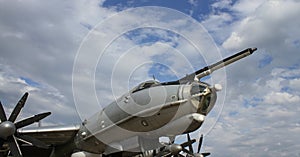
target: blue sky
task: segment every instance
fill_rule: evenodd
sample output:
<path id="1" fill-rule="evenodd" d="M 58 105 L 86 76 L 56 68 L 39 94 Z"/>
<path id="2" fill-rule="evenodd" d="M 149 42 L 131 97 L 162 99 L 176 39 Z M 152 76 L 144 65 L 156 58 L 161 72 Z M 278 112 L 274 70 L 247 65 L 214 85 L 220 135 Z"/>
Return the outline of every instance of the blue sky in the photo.
<path id="1" fill-rule="evenodd" d="M 218 71 L 204 81 L 211 83 L 221 83 L 224 88 L 212 113 L 208 116 L 204 125 L 199 131 L 205 134 L 204 149 L 217 156 L 300 156 L 300 146 L 297 140 L 300 132 L 300 123 L 299 119 L 300 107 L 300 57 L 299 53 L 300 43 L 300 21 L 297 20 L 300 13 L 300 3 L 296 0 L 285 0 L 281 1 L 269 0 L 221 0 L 207 1 L 201 0 L 149 1 L 94 0 L 40 1 L 11 1 L 0 1 L 0 99 L 5 105 L 5 110 L 10 112 L 18 99 L 27 90 L 30 94 L 27 105 L 22 112 L 21 118 L 45 111 L 51 111 L 52 115 L 44 121 L 45 125 L 79 123 L 82 119 L 79 115 L 90 114 L 96 110 L 92 105 L 98 102 L 104 106 L 140 82 L 151 79 L 153 74 L 161 81 L 173 80 L 202 67 L 249 47 L 257 47 L 258 51 L 248 58 L 229 66 L 223 71 Z M 80 55 L 80 48 L 86 40 L 91 30 L 103 38 L 96 40 L 96 45 L 90 45 L 81 56 L 90 59 L 81 65 L 91 68 L 84 70 L 76 69 L 85 76 L 74 78 L 79 84 L 74 88 L 72 81 L 74 74 L 75 61 Z M 141 7 L 138 13 L 146 13 L 147 9 L 143 12 L 143 6 L 152 6 L 172 8 L 166 12 L 158 12 L 152 15 L 129 12 L 127 16 L 123 16 L 129 8 Z M 119 33 L 117 31 L 129 26 L 149 21 L 171 30 L 155 27 L 145 27 Z M 96 54 L 91 53 L 94 49 L 105 42 L 105 37 L 115 36 L 115 40 L 106 47 L 104 55 L 100 57 Z M 201 32 L 189 27 L 194 25 L 183 22 L 184 15 L 194 20 L 206 30 Z M 215 52 L 201 36 L 205 31 L 212 38 L 205 38 L 213 42 L 219 51 Z M 79 99 L 74 96 L 74 89 L 80 89 L 80 106 L 75 101 Z M 97 101 L 93 102 L 95 96 L 88 91 L 91 85 L 96 92 Z M 191 43 L 200 45 L 201 53 Z M 94 60 L 98 64 L 89 66 Z M 179 137 L 178 141 L 182 140 L 186 137 Z M 197 131 L 194 136 L 199 136 Z M 179 31 L 174 32 L 175 28 Z"/>
<path id="2" fill-rule="evenodd" d="M 188 14 L 194 17 L 195 18 L 199 18 L 199 15 L 206 15 L 210 10 L 210 4 L 214 3 L 212 2 L 214 1 L 195 1 L 171 0 L 159 1 L 161 0 L 155 0 L 151 1 L 147 0 L 140 1 L 136 0 L 131 1 L 111 0 L 107 0 L 109 1 L 105 1 L 102 5 L 103 7 L 112 8 L 110 7 L 116 8 L 119 10 L 121 10 L 132 7 L 151 6 L 158 6 L 170 8 L 181 11 L 182 12 L 186 14 Z"/>

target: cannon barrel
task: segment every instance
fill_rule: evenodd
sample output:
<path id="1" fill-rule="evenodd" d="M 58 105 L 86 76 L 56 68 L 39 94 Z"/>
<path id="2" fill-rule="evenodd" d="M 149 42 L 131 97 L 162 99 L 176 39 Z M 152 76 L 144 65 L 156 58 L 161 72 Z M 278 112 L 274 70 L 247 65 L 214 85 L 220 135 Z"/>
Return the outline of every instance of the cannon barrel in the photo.
<path id="1" fill-rule="evenodd" d="M 198 80 L 208 75 L 209 75 L 216 70 L 220 69 L 221 68 L 239 60 L 250 55 L 255 51 L 258 49 L 256 48 L 248 48 L 244 50 L 235 54 L 220 61 L 211 65 L 205 67 L 193 73 L 186 76 L 181 79 L 180 78 L 180 82 L 192 81 L 191 80 L 191 78 L 195 79 L 199 79 Z"/>

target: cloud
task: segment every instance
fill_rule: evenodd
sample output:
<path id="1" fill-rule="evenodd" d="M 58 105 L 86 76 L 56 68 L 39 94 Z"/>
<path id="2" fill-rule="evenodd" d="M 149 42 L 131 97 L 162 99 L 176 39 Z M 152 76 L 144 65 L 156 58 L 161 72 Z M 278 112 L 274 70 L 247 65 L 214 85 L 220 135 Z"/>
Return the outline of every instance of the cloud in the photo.
<path id="1" fill-rule="evenodd" d="M 201 22 L 212 36 L 221 50 L 221 54 L 214 51 L 201 40 L 202 34 L 187 21 L 180 19 L 174 15 L 162 20 L 161 26 L 179 28 L 181 34 L 187 33 L 189 38 L 179 37 L 177 33 L 153 29 L 132 30 L 132 34 L 123 34 L 107 50 L 108 54 L 104 55 L 97 66 L 95 75 L 96 91 L 101 103 L 107 104 L 114 99 L 110 87 L 112 69 L 116 65 L 119 73 L 114 81 L 119 94 L 138 83 L 152 77 L 149 72 L 153 64 L 142 66 L 134 71 L 131 85 L 124 84 L 122 79 L 127 75 L 124 71 L 131 71 L 131 67 L 149 61 L 162 62 L 171 67 L 180 76 L 193 71 L 192 68 L 200 68 L 231 54 L 235 51 L 254 46 L 259 48 L 257 52 L 243 60 L 226 67 L 226 76 L 218 72 L 213 75 L 218 78 L 217 83 L 227 84 L 226 98 L 224 102 L 224 109 L 220 118 L 213 129 L 205 138 L 204 148 L 215 156 L 271 156 L 298 156 L 300 147 L 298 141 L 299 130 L 300 76 L 299 65 L 300 59 L 298 54 L 300 35 L 298 30 L 300 26 L 298 18 L 300 11 L 299 2 L 291 0 L 279 1 L 256 1 L 240 0 L 236 1 L 218 1 L 212 5 L 211 12 L 207 14 Z M 43 2 L 32 0 L 26 1 L 0 1 L 0 90 L 1 100 L 5 105 L 5 110 L 10 113 L 16 102 L 25 91 L 31 92 L 29 98 L 21 118 L 45 111 L 50 111 L 54 114 L 46 119 L 44 123 L 51 124 L 81 122 L 76 112 L 72 92 L 72 75 L 73 65 L 77 50 L 86 34 L 95 26 L 109 17 L 117 15 L 118 9 L 102 7 L 103 1 L 88 1 L 84 0 L 74 1 L 51 1 Z M 93 31 L 100 36 L 104 35 L 111 36 L 118 34 L 117 30 L 125 26 L 130 21 L 145 22 L 136 20 L 142 18 L 149 21 L 161 16 L 162 12 L 153 15 L 143 12 L 143 14 L 131 14 L 121 20 L 112 21 L 105 29 Z M 86 90 L 90 82 L 95 81 L 87 78 L 94 75 L 93 70 L 78 71 L 84 75 L 77 78 L 79 82 L 80 96 L 85 99 L 82 104 L 86 111 L 90 111 L 87 105 L 93 104 L 93 95 Z M 215 110 L 221 108 L 222 100 L 218 100 L 217 104 L 201 131 L 207 131 L 218 117 Z M 189 40 L 198 41 L 202 46 L 200 52 L 189 44 Z M 96 47 L 89 47 L 83 55 L 90 60 L 81 64 L 86 64 L 96 58 L 89 58 L 88 53 Z M 157 35 L 157 40 L 149 40 L 150 35 Z M 118 60 L 125 52 L 129 52 L 124 56 L 127 60 Z M 102 38 L 96 41 L 102 45 Z M 175 53 L 174 46 L 179 53 Z M 177 60 L 182 57 L 188 59 Z M 192 64 L 187 65 L 187 60 Z M 207 37 L 207 41 L 213 40 Z"/>
<path id="2" fill-rule="evenodd" d="M 297 29 L 300 24 L 297 20 L 292 20 L 296 18 L 299 12 L 300 4 L 294 1 L 266 1 L 249 14 L 246 10 L 247 16 L 237 24 L 234 30 L 231 35 L 223 44 L 224 48 L 234 49 L 245 46 L 251 44 L 260 46 L 262 45 L 270 47 L 276 44 L 284 45 L 289 40 L 295 39 L 299 36 Z M 295 33 L 288 33 L 293 32 Z"/>
<path id="3" fill-rule="evenodd" d="M 2 70 L 0 70 L 0 81 L 1 79 L 0 88 L 1 100 L 3 104 L 6 111 L 7 117 L 11 113 L 17 102 L 25 92 L 29 92 L 29 97 L 24 108 L 19 117 L 21 119 L 40 113 L 48 111 L 52 111 L 52 117 L 46 119 L 45 122 L 43 120 L 43 124 L 63 124 L 64 122 L 57 121 L 56 117 L 57 118 L 62 118 L 64 115 L 70 118 L 65 122 L 72 122 L 77 117 L 74 117 L 75 111 L 72 106 L 62 105 L 67 103 L 67 101 L 64 95 L 63 95 L 56 89 L 50 86 L 36 86 L 36 84 L 31 84 L 29 83 L 21 77 L 11 71 L 12 72 L 8 72 L 10 68 L 6 65 L 1 65 L 1 67 L 6 67 Z M 67 110 L 70 112 L 63 112 Z"/>
<path id="4" fill-rule="evenodd" d="M 294 138 L 297 138 L 295 134 L 299 127 L 298 115 L 300 112 L 298 105 L 300 103 L 299 90 L 299 65 L 298 44 L 299 32 L 300 22 L 296 20 L 299 13 L 300 2 L 291 0 L 283 1 L 248 1 L 240 0 L 235 2 L 227 1 L 219 1 L 213 5 L 215 12 L 212 12 L 203 22 L 205 26 L 214 26 L 206 28 L 211 32 L 214 39 L 223 46 L 221 47 L 223 54 L 240 50 L 247 47 L 258 47 L 258 51 L 251 56 L 226 68 L 227 80 L 227 94 L 222 114 L 215 126 L 206 138 L 207 151 L 211 151 L 216 156 L 224 156 L 224 154 L 231 156 L 274 156 L 275 153 L 279 156 L 298 156 L 300 146 Z M 217 18 L 221 20 L 214 22 L 210 22 Z M 226 13 L 229 18 L 222 17 Z"/>
<path id="5" fill-rule="evenodd" d="M 272 92 L 265 96 L 264 101 L 265 99 L 265 103 L 270 104 L 285 104 L 285 103 L 289 104 L 291 103 L 300 102 L 300 98 L 299 96 L 290 94 L 286 92 L 281 93 L 279 92 Z"/>
<path id="6" fill-rule="evenodd" d="M 50 111 L 54 114 L 45 120 L 45 123 L 58 124 L 76 123 L 80 120 L 77 115 L 74 105 L 72 94 L 72 69 L 76 51 L 88 29 L 80 23 L 86 23 L 90 25 L 94 25 L 100 20 L 114 13 L 107 9 L 99 7 L 102 1 L 66 1 L 62 2 L 58 1 L 52 1 L 44 2 L 32 0 L 26 1 L 12 1 L 0 1 L 0 8 L 1 12 L 0 17 L 0 40 L 1 54 L 0 58 L 1 62 L 1 81 L 2 88 L 0 88 L 2 102 L 5 101 L 7 105 L 5 105 L 6 110 L 11 110 L 14 106 L 14 104 L 25 91 L 29 92 L 28 107 L 23 108 L 24 115 L 31 115 L 41 112 Z M 66 110 L 70 112 L 65 113 Z"/>

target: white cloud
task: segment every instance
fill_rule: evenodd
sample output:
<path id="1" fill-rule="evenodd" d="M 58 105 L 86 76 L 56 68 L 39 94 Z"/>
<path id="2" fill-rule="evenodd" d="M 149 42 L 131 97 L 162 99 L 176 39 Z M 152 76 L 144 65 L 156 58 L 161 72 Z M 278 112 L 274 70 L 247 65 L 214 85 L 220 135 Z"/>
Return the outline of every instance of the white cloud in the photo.
<path id="1" fill-rule="evenodd" d="M 0 41 L 1 53 L 0 57 L 1 63 L 0 74 L 1 81 L 0 86 L 1 100 L 7 102 L 6 110 L 11 110 L 14 104 L 25 91 L 31 93 L 28 100 L 31 107 L 25 107 L 22 114 L 29 115 L 35 114 L 38 112 L 52 111 L 53 115 L 46 119 L 46 123 L 72 123 L 80 121 L 75 110 L 72 94 L 72 73 L 73 61 L 78 47 L 81 41 L 88 31 L 88 29 L 80 23 L 85 23 L 93 26 L 100 20 L 116 12 L 100 7 L 102 2 L 97 0 L 89 1 L 82 0 L 76 1 L 50 1 L 44 2 L 32 0 L 28 1 L 19 1 L 14 0 L 10 1 L 1 1 L 0 4 Z M 21 79 L 23 77 L 39 83 L 39 86 L 32 86 Z M 66 109 L 71 112 L 65 113 Z"/>
<path id="2" fill-rule="evenodd" d="M 215 12 L 220 9 L 227 9 L 231 8 L 232 4 L 232 0 L 223 0 L 221 1 L 217 1 L 211 5 Z"/>
<path id="3" fill-rule="evenodd" d="M 1 100 L 3 103 L 7 115 L 9 115 L 19 99 L 25 92 L 29 92 L 29 97 L 24 108 L 22 113 L 20 114 L 19 119 L 31 116 L 34 114 L 42 113 L 43 112 L 50 111 L 53 113 L 53 117 L 47 118 L 45 123 L 52 124 L 61 124 L 65 123 L 65 122 L 57 121 L 57 117 L 67 116 L 69 118 L 66 122 L 71 122 L 75 120 L 74 113 L 76 113 L 72 106 L 66 105 L 61 104 L 67 104 L 64 96 L 60 94 L 58 90 L 53 87 L 48 86 L 41 86 L 37 87 L 29 84 L 24 80 L 19 77 L 16 73 L 12 72 L 8 66 L 0 64 L 4 69 L 0 70 L 0 81 L 1 79 L 0 88 Z M 69 112 L 65 112 L 67 109 Z"/>
<path id="4" fill-rule="evenodd" d="M 267 1 L 255 9 L 255 11 L 249 12 L 245 11 L 244 13 L 247 13 L 247 16 L 242 21 L 238 22 L 230 37 L 223 43 L 223 47 L 230 49 L 234 49 L 242 47 L 249 45 L 266 46 L 270 46 L 275 44 L 283 45 L 285 40 L 290 39 L 296 39 L 299 35 L 297 29 L 300 25 L 299 21 L 292 19 L 297 19 L 299 12 L 300 8 L 300 4 L 297 2 L 291 0 L 289 1 Z M 242 1 L 246 3 L 249 3 L 249 1 Z M 244 4 L 248 7 L 249 5 Z M 237 4 L 241 4 L 241 2 Z M 288 33 L 293 32 L 295 33 Z"/>
<path id="5" fill-rule="evenodd" d="M 197 4 L 198 4 L 196 0 L 188 0 L 188 4 L 189 3 L 193 6 L 197 6 Z"/>
<path id="6" fill-rule="evenodd" d="M 299 92 L 300 90 L 300 79 L 296 78 L 298 79 L 294 79 L 290 81 L 290 87 L 295 90 Z"/>
<path id="7" fill-rule="evenodd" d="M 231 9 L 234 11 L 239 13 L 241 17 L 242 16 L 248 16 L 250 14 L 254 13 L 261 5 L 267 1 L 268 0 L 254 0 L 250 1 L 240 0 L 238 1 L 237 1 Z M 274 1 L 272 2 L 270 3 L 272 3 L 276 2 Z"/>
<path id="8" fill-rule="evenodd" d="M 299 90 L 299 64 L 300 59 L 298 53 L 299 46 L 297 44 L 300 35 L 298 29 L 300 26 L 299 20 L 296 20 L 300 12 L 300 2 L 291 0 L 281 1 L 252 1 L 240 0 L 234 3 L 227 1 L 221 1 L 214 4 L 215 10 L 204 22 L 207 26 L 214 25 L 215 21 L 210 24 L 208 22 L 223 14 L 227 14 L 232 19 L 217 27 L 206 27 L 209 31 L 213 32 L 213 36 L 218 42 L 222 43 L 223 48 L 223 52 L 241 50 L 248 47 L 258 47 L 258 51 L 251 56 L 233 65 L 226 68 L 227 76 L 227 95 L 222 114 L 216 126 L 207 137 L 206 143 L 215 156 L 252 156 L 274 156 L 275 153 L 281 156 L 298 156 L 300 146 L 297 142 L 295 132 L 299 126 L 298 116 L 300 112 L 299 103 L 300 103 Z M 272 61 L 262 68 L 259 67 L 259 63 L 265 54 L 271 57 Z M 249 108 L 245 103 L 255 103 Z M 216 22 L 217 25 L 223 22 Z"/>
<path id="9" fill-rule="evenodd" d="M 300 103 L 300 97 L 298 95 L 294 95 L 284 92 L 272 92 L 270 93 L 264 97 L 265 103 L 270 104 L 283 104 L 281 105 L 285 104 L 296 103 Z"/>

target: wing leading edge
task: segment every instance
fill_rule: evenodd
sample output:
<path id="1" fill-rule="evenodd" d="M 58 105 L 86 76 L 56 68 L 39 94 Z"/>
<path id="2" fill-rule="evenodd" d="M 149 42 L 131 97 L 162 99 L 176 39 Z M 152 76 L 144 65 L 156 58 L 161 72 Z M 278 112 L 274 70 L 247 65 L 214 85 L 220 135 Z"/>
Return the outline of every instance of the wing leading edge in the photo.
<path id="1" fill-rule="evenodd" d="M 48 145 L 50 145 L 55 146 L 64 144 L 73 139 L 80 127 L 80 125 L 66 125 L 66 126 L 42 127 L 33 128 L 29 128 L 19 129 L 18 132 L 21 135 L 25 135 L 33 137 L 41 141 L 42 141 Z"/>

